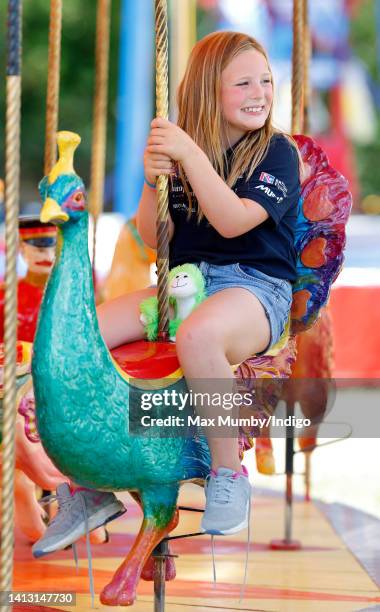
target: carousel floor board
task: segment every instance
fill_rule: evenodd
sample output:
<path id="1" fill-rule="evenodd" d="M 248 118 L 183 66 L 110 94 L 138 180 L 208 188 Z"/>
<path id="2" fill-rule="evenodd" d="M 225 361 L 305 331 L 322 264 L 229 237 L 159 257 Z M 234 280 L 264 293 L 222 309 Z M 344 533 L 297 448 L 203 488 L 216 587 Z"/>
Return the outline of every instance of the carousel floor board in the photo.
<path id="1" fill-rule="evenodd" d="M 171 544 L 172 553 L 179 555 L 176 560 L 177 578 L 166 586 L 166 608 L 167 612 L 244 610 L 274 612 L 352 612 L 380 610 L 380 595 L 379 588 L 331 525 L 325 514 L 315 504 L 296 501 L 294 508 L 294 538 L 301 540 L 303 549 L 293 552 L 273 551 L 267 546 L 271 539 L 282 537 L 284 510 L 282 497 L 255 495 L 251 520 L 252 540 L 250 547 L 247 584 L 243 600 L 239 602 L 241 583 L 243 579 L 246 539 L 246 531 L 232 536 L 215 538 L 217 583 L 213 585 L 210 538 L 202 535 L 187 539 L 177 540 Z M 79 568 L 76 572 L 71 550 L 55 553 L 39 560 L 32 559 L 30 546 L 18 531 L 16 535 L 14 591 L 72 591 L 76 593 L 76 606 L 25 607 L 15 606 L 14 610 L 29 610 L 86 612 L 91 609 L 91 599 L 88 592 L 87 562 L 84 542 L 78 544 Z M 97 595 L 109 580 L 131 545 L 141 519 L 140 510 L 127 494 L 122 496 L 128 507 L 127 514 L 110 524 L 111 540 L 107 545 L 92 545 L 95 590 Z M 139 612 L 153 610 L 152 583 L 140 581 L 137 600 L 131 609 Z M 180 504 L 198 507 L 203 506 L 203 491 L 195 485 L 187 485 L 181 490 Z M 200 515 L 181 510 L 181 521 L 175 533 L 198 532 Z M 121 610 L 124 608 L 103 606 L 96 597 L 95 610 Z"/>

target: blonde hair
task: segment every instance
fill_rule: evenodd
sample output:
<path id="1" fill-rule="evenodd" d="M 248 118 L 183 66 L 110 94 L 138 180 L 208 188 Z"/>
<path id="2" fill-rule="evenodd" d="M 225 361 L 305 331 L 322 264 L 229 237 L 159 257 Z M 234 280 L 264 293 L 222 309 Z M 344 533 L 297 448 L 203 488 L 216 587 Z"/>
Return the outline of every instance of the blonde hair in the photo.
<path id="1" fill-rule="evenodd" d="M 223 178 L 229 187 L 233 186 L 239 176 L 245 173 L 248 180 L 256 168 L 266 155 L 273 135 L 281 132 L 272 126 L 272 106 L 263 126 L 257 130 L 248 132 L 235 147 L 230 170 L 226 175 L 226 158 L 223 142 L 226 125 L 222 112 L 221 97 L 221 75 L 226 66 L 240 53 L 253 49 L 265 56 L 273 83 L 272 74 L 267 54 L 261 44 L 252 37 L 239 32 L 219 31 L 208 35 L 196 43 L 191 52 L 185 74 L 177 90 L 178 124 L 206 154 L 217 173 Z M 183 168 L 179 164 L 179 173 L 189 200 L 189 217 L 191 213 L 191 198 Z M 203 213 L 198 207 L 198 219 L 202 219 Z M 295 141 L 285 134 L 297 149 Z"/>

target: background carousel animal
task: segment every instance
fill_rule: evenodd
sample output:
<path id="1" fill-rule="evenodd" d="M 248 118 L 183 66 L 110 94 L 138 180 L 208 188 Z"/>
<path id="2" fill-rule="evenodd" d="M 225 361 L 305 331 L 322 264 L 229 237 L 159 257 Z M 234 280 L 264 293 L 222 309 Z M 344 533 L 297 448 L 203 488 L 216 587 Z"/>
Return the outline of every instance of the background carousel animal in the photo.
<path id="1" fill-rule="evenodd" d="M 35 427 L 34 414 L 34 401 L 30 371 L 31 347 L 29 343 L 18 342 L 17 349 L 17 392 L 16 403 L 18 407 L 18 413 L 16 418 L 15 441 L 15 523 L 32 543 L 42 536 L 45 530 L 44 513 L 37 501 L 36 492 L 36 486 L 46 489 L 54 489 L 65 478 L 54 466 L 46 454 L 41 444 Z M 0 347 L 0 422 L 2 418 L 1 410 L 3 394 L 3 387 L 2 383 L 3 373 L 4 353 Z M 1 440 L 1 430 L 0 433 L 0 468 L 2 463 Z"/>
<path id="2" fill-rule="evenodd" d="M 33 404 L 34 400 L 30 382 L 30 344 L 34 338 L 39 309 L 47 279 L 54 261 L 56 237 L 56 227 L 51 224 L 42 224 L 37 216 L 19 218 L 19 249 L 27 267 L 26 275 L 18 280 L 17 289 L 17 337 L 19 341 L 17 349 L 18 409 L 16 424 L 15 453 L 15 523 L 31 542 L 38 540 L 45 532 L 45 524 L 43 520 L 45 513 L 37 502 L 36 487 L 53 489 L 65 478 L 53 465 L 43 449 L 35 429 Z M 5 286 L 2 282 L 0 286 L 0 341 L 3 342 L 4 332 L 4 314 Z M 2 382 L 3 354 L 3 345 L 0 343 L 0 377 Z"/>

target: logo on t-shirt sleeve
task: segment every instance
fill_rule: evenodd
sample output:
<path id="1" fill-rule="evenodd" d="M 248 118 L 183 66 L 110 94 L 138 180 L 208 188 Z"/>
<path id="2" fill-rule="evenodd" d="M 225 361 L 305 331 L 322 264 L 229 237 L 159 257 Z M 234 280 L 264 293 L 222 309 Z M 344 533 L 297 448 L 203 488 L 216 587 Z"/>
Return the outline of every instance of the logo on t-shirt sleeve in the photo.
<path id="1" fill-rule="evenodd" d="M 255 189 L 263 190 L 262 191 L 271 198 L 274 198 L 278 204 L 282 202 L 284 198 L 276 196 L 276 195 L 269 187 L 262 185 L 258 185 L 254 187 L 256 188 Z"/>
<path id="2" fill-rule="evenodd" d="M 287 196 L 287 188 L 283 181 L 281 181 L 274 176 L 270 174 L 265 172 L 261 172 L 259 178 L 260 181 L 269 184 L 273 185 L 282 192 L 284 198 Z"/>
<path id="3" fill-rule="evenodd" d="M 263 172 L 261 172 L 259 179 L 261 181 L 270 184 L 274 184 L 276 179 L 275 178 L 273 175 Z"/>

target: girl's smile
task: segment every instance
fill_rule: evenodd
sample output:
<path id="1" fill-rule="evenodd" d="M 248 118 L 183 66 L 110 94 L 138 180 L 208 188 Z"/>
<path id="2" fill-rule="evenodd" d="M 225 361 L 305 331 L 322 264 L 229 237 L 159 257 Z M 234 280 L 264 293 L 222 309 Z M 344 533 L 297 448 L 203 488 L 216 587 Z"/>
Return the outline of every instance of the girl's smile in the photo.
<path id="1" fill-rule="evenodd" d="M 239 54 L 229 63 L 222 73 L 221 96 L 223 116 L 226 122 L 225 146 L 231 146 L 236 142 L 248 131 L 253 131 L 262 127 L 267 119 L 272 105 L 273 97 L 272 77 L 265 57 L 259 52 L 254 49 L 250 49 Z"/>

